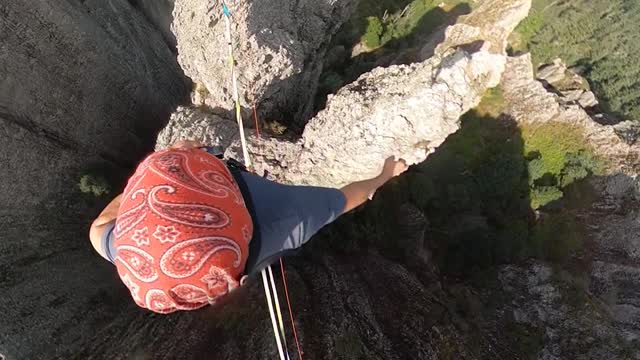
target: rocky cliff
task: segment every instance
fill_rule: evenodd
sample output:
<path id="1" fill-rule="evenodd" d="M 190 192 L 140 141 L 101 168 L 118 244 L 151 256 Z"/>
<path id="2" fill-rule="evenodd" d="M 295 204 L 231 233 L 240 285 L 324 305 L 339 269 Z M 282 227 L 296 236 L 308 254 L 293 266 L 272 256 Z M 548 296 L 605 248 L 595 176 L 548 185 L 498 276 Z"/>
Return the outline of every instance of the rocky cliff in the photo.
<path id="1" fill-rule="evenodd" d="M 105 307 L 92 305 L 105 299 L 104 294 L 118 291 L 110 272 L 94 255 L 87 241 L 88 223 L 107 199 L 96 200 L 81 193 L 78 186 L 82 175 L 95 174 L 109 178 L 115 188 L 145 153 L 151 150 L 155 134 L 161 129 L 176 106 L 188 99 L 189 83 L 163 39 L 150 23 L 125 0 L 91 1 L 36 1 L 6 0 L 0 4 L 0 156 L 2 162 L 0 201 L 0 322 L 0 352 L 8 359 L 54 358 L 61 351 L 71 349 L 74 343 L 92 333 L 105 316 Z"/>
<path id="2" fill-rule="evenodd" d="M 347 216 L 321 233 L 297 256 L 285 259 L 299 335 L 307 359 L 640 359 L 639 348 L 637 202 L 640 197 L 635 172 L 637 130 L 633 123 L 603 125 L 596 122 L 578 105 L 562 101 L 534 79 L 529 57 L 505 55 L 506 38 L 531 7 L 529 0 L 486 0 L 447 30 L 445 40 L 421 63 L 374 69 L 331 97 L 325 109 L 313 117 L 297 140 L 269 134 L 259 138 L 249 135 L 249 149 L 258 171 L 268 170 L 281 181 L 335 186 L 372 175 L 383 157 L 395 153 L 421 165 L 401 180 L 416 185 L 426 167 L 436 165 L 441 155 L 462 131 L 460 116 L 478 105 L 486 90 L 500 84 L 506 103 L 500 120 L 510 132 L 510 118 L 517 124 L 558 122 L 580 127 L 609 166 L 604 174 L 587 180 L 592 188 L 588 203 L 574 212 L 585 229 L 585 250 L 560 264 L 534 259 L 476 269 L 468 276 L 449 275 L 434 258 L 441 250 L 431 237 L 435 232 L 423 209 L 389 186 L 364 211 Z M 141 157 L 147 137 L 169 120 L 157 139 L 159 149 L 179 139 L 193 138 L 224 149 L 228 156 L 239 157 L 237 128 L 228 111 L 231 107 L 221 12 L 203 1 L 176 0 L 173 23 L 180 63 L 188 75 L 207 90 L 197 93 L 198 107 L 186 104 L 169 115 L 188 90 L 167 40 L 165 2 L 158 8 L 145 1 L 134 2 L 139 12 L 124 1 L 23 4 L 11 1 L 0 6 L 0 71 L 7 70 L 0 84 L 0 118 L 3 122 L 4 157 L 2 236 L 0 265 L 1 313 L 0 353 L 7 359 L 274 359 L 277 355 L 260 282 L 252 281 L 229 296 L 227 303 L 197 311 L 161 316 L 137 308 L 110 265 L 93 253 L 85 235 L 88 223 L 101 203 L 77 197 L 76 176 L 93 161 L 121 172 Z M 292 2 L 275 0 L 258 2 L 234 1 L 234 31 L 245 107 L 260 99 L 267 114 L 304 114 L 315 89 L 324 44 L 352 9 L 351 1 Z M 382 232 L 355 221 L 370 208 L 383 209 Z M 487 221 L 461 213 L 456 228 L 464 229 L 469 224 Z M 536 217 L 552 216 L 540 210 Z"/>
<path id="3" fill-rule="evenodd" d="M 299 121 L 304 120 L 308 115 L 322 67 L 326 46 L 332 35 L 346 19 L 355 5 L 353 1 L 308 0 L 293 2 L 285 0 L 275 0 L 256 2 L 236 0 L 227 2 L 232 14 L 231 26 L 240 92 L 240 100 L 247 113 L 255 105 L 271 117 L 281 118 L 285 115 Z M 174 17 L 172 28 L 177 37 L 179 61 L 186 74 L 200 86 L 199 101 L 222 112 L 234 109 L 226 27 L 222 7 L 222 1 L 190 0 L 177 0 L 175 4 Z"/>
<path id="4" fill-rule="evenodd" d="M 451 29 L 433 57 L 421 63 L 377 68 L 345 87 L 329 99 L 326 108 L 308 122 L 300 140 L 294 144 L 272 138 L 249 137 L 249 152 L 259 174 L 266 170 L 281 181 L 299 184 L 337 186 L 375 176 L 380 170 L 379 160 L 392 155 L 400 156 L 412 164 L 420 163 L 451 134 L 458 129 L 460 116 L 478 104 L 485 91 L 497 85 L 503 72 L 506 56 L 504 49 L 507 36 L 527 13 L 530 6 L 529 1 L 507 1 L 501 4 L 488 2 L 471 15 L 462 17 Z M 235 123 L 222 121 L 214 114 L 206 115 L 194 108 L 177 114 L 160 136 L 158 147 L 163 147 L 177 140 L 192 137 L 203 141 L 217 139 L 215 144 L 230 148 L 226 155 L 241 159 L 237 140 L 220 137 L 220 132 L 228 134 Z M 502 32 L 488 31 L 491 23 L 480 24 L 477 19 L 483 16 L 499 19 Z M 216 123 L 215 127 L 203 127 L 200 120 L 190 121 L 189 115 L 198 119 L 207 118 Z M 184 46 L 194 47 L 202 39 L 187 39 Z M 197 62 L 194 58 L 182 62 Z M 224 102 L 217 102 L 216 106 L 223 106 Z"/>

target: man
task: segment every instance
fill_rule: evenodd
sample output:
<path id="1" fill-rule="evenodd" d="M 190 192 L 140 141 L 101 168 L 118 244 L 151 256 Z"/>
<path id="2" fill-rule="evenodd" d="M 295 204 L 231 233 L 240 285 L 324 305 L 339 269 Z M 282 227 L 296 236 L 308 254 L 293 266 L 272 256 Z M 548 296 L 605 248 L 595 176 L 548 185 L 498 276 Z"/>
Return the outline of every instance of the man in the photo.
<path id="1" fill-rule="evenodd" d="M 350 184 L 340 189 L 278 184 L 235 167 L 228 166 L 194 141 L 182 141 L 165 150 L 151 154 L 141 163 L 122 194 L 118 195 L 103 211 L 93 223 L 90 230 L 90 237 L 93 247 L 101 256 L 115 264 L 122 280 L 129 289 L 135 302 L 140 306 L 159 313 L 196 309 L 211 303 L 240 285 L 241 278 L 258 272 L 287 252 L 299 248 L 324 226 L 332 222 L 341 215 L 361 205 L 381 186 L 408 168 L 404 160 L 386 159 L 381 174 L 374 178 Z"/>

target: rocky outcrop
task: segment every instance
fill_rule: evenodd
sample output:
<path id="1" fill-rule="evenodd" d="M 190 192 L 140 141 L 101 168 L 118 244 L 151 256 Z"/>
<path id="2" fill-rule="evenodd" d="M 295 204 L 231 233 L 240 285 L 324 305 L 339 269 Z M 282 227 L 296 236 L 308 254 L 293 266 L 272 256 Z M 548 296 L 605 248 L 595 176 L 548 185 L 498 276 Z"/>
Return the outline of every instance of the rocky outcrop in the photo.
<path id="1" fill-rule="evenodd" d="M 421 63 L 374 69 L 329 98 L 326 109 L 310 120 L 298 142 L 293 144 L 275 139 L 259 139 L 250 135 L 249 150 L 258 172 L 266 170 L 280 180 L 291 183 L 336 186 L 374 176 L 380 169 L 380 160 L 391 155 L 400 156 L 412 164 L 421 162 L 451 134 L 459 128 L 459 118 L 463 113 L 477 105 L 485 90 L 498 85 L 506 57 L 504 53 L 505 34 L 500 34 L 498 30 L 488 30 L 491 26 L 473 27 L 483 17 L 495 19 L 502 31 L 512 30 L 527 13 L 530 3 L 526 0 L 494 0 L 480 7 L 474 14 L 460 18 L 468 32 L 460 30 L 451 31 L 453 38 L 447 38 L 435 57 Z M 173 136 L 161 135 L 161 139 L 173 141 L 196 133 L 189 129 L 176 129 L 172 123 L 165 131 Z M 229 149 L 227 155 L 241 158 L 236 141 Z M 216 137 L 202 130 L 198 139 Z M 170 141 L 162 141 L 161 147 Z"/>
<path id="2" fill-rule="evenodd" d="M 498 54 L 506 54 L 507 39 L 523 18 L 527 16 L 531 7 L 531 2 L 527 1 L 506 1 L 500 2 L 484 1 L 469 15 L 461 16 L 455 24 L 447 28 L 444 41 L 436 47 L 435 53 L 442 53 L 448 49 L 471 44 L 475 42 L 487 42 L 490 52 Z"/>
<path id="3" fill-rule="evenodd" d="M 230 295 L 225 304 L 196 311 L 157 316 L 135 307 L 111 266 L 92 253 L 84 234 L 92 211 L 75 196 L 75 175 L 90 160 L 112 159 L 115 167 L 124 167 L 140 158 L 145 147 L 137 142 L 140 132 L 152 131 L 186 88 L 163 41 L 125 1 L 110 0 L 72 5 L 44 1 L 26 5 L 16 2 L 0 5 L 1 51 L 10 48 L 14 57 L 0 51 L 0 69 L 9 68 L 2 81 L 3 161 L 11 166 L 2 179 L 4 186 L 0 272 L 0 323 L 0 353 L 8 359 L 122 359 L 273 359 L 277 356 L 260 281 L 252 281 Z M 365 229 L 356 231 L 337 223 L 306 246 L 301 255 L 285 259 L 299 337 L 307 358 L 328 359 L 614 359 L 637 359 L 638 310 L 636 215 L 637 184 L 633 178 L 622 175 L 593 182 L 602 196 L 584 215 L 585 223 L 594 226 L 590 243 L 596 251 L 583 288 L 550 265 L 535 261 L 505 266 L 463 282 L 447 279 L 434 264 L 425 234 L 430 221 L 412 204 L 389 210 L 398 232 L 373 241 Z M 297 141 L 271 136 L 250 138 L 250 150 L 258 171 L 268 169 L 282 181 L 335 185 L 372 175 L 382 158 L 393 153 L 418 163 L 458 129 L 458 115 L 475 106 L 487 88 L 496 85 L 506 65 L 504 94 L 510 101 L 507 111 L 520 121 L 568 121 L 584 128 L 599 149 L 631 174 L 634 166 L 623 166 L 623 153 L 633 154 L 637 130 L 631 125 L 608 127 L 588 122 L 581 107 L 560 105 L 534 78 L 528 58 L 506 58 L 500 44 L 507 35 L 498 33 L 513 28 L 530 2 L 523 0 L 489 0 L 464 28 L 475 35 L 465 40 L 461 31 L 429 61 L 374 70 L 338 92 Z M 193 138 L 226 150 L 228 156 L 238 156 L 237 126 L 219 109 L 180 107 L 157 140 L 159 148 L 181 138 Z M 352 251 L 346 250 L 356 234 L 362 238 Z M 86 32 L 60 33 L 72 24 Z M 43 57 L 52 54 L 68 63 L 51 62 Z M 183 6 L 181 15 L 186 22 L 190 15 Z M 36 76 L 40 83 L 29 83 L 30 76 Z M 109 67 L 99 61 L 104 55 Z"/>
<path id="4" fill-rule="evenodd" d="M 562 104 L 577 104 L 584 108 L 589 108 L 599 105 L 594 93 L 589 90 L 589 85 L 586 79 L 567 68 L 566 64 L 560 59 L 556 59 L 553 63 L 541 66 L 536 73 L 536 78 L 551 89 L 556 91 L 560 95 L 559 99 Z"/>
<path id="5" fill-rule="evenodd" d="M 640 187 L 637 177 L 640 148 L 636 143 L 638 131 L 635 122 L 624 122 L 613 125 L 604 125 L 595 120 L 579 104 L 567 104 L 560 95 L 546 90 L 541 82 L 534 80 L 530 57 L 526 55 L 508 59 L 502 83 L 503 93 L 507 101 L 507 112 L 520 122 L 525 123 L 556 122 L 571 125 L 582 131 L 587 141 L 608 166 L 607 176 L 598 176 L 588 180 L 592 200 L 576 214 L 577 221 L 586 229 L 583 241 L 585 250 L 577 261 L 581 264 L 582 274 L 580 279 L 565 282 L 571 291 L 564 295 L 563 305 L 554 305 L 553 309 L 578 302 L 581 306 L 589 303 L 593 309 L 572 314 L 577 308 L 566 308 L 559 312 L 541 310 L 538 302 L 536 313 L 544 313 L 547 320 L 557 315 L 564 320 L 555 325 L 545 324 L 546 333 L 558 334 L 562 332 L 588 334 L 585 338 L 591 345 L 577 339 L 571 343 L 558 343 L 548 358 L 565 358 L 561 350 L 578 346 L 582 349 L 589 349 L 584 358 L 622 358 L 635 359 L 640 358 L 640 349 L 637 345 L 640 338 L 640 266 L 640 239 L 638 235 L 638 215 L 640 196 Z M 547 83 L 561 83 L 566 80 L 565 71 L 560 63 L 547 67 L 537 74 Z M 612 350 L 619 351 L 618 355 L 611 354 Z M 597 343 L 605 346 L 593 347 Z"/>
<path id="6" fill-rule="evenodd" d="M 96 200 L 79 192 L 78 183 L 82 175 L 96 171 L 110 178 L 115 187 L 147 151 L 151 150 L 155 134 L 165 123 L 177 104 L 187 99 L 189 86 L 173 55 L 160 34 L 125 0 L 92 1 L 5 0 L 0 3 L 0 161 L 4 167 L 0 174 L 0 290 L 3 294 L 0 298 L 0 352 L 6 359 L 50 359 L 93 331 L 108 312 L 105 307 L 94 307 L 120 288 L 111 280 L 112 273 L 93 252 L 87 240 L 88 225 L 106 199 Z"/>
<path id="7" fill-rule="evenodd" d="M 506 68 L 501 85 L 508 104 L 507 112 L 519 122 L 531 123 L 557 121 L 575 126 L 582 130 L 586 140 L 595 150 L 597 154 L 605 159 L 612 172 L 619 171 L 634 176 L 640 169 L 640 148 L 633 139 L 633 127 L 628 124 L 610 125 L 605 125 L 595 121 L 579 104 L 567 104 L 560 101 L 559 96 L 546 90 L 541 82 L 535 80 L 534 78 L 530 55 L 526 54 L 518 57 L 510 57 L 507 61 Z"/>
<path id="8" fill-rule="evenodd" d="M 321 71 L 326 45 L 333 34 L 346 19 L 355 5 L 353 1 L 308 0 L 300 1 L 275 0 L 257 1 L 236 0 L 226 2 L 232 14 L 231 31 L 234 45 L 241 105 L 249 109 L 256 103 L 262 112 L 276 118 L 295 115 L 296 119 L 304 119 L 311 109 L 311 104 Z M 226 30 L 221 0 L 177 0 L 175 4 L 174 17 L 172 28 L 177 38 L 179 61 L 186 74 L 195 82 L 203 85 L 207 92 L 201 99 L 206 105 L 219 111 L 229 111 L 234 109 Z"/>

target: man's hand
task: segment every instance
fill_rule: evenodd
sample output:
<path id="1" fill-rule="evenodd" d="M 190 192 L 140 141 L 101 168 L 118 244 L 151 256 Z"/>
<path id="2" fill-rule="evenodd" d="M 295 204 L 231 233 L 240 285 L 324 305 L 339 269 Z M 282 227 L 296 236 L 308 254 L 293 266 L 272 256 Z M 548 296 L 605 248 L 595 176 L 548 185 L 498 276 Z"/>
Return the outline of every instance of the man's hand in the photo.
<path id="1" fill-rule="evenodd" d="M 403 173 L 408 170 L 408 166 L 405 160 L 403 159 L 396 160 L 396 156 L 391 156 L 385 160 L 382 171 L 380 175 L 386 181 Z"/>
<path id="2" fill-rule="evenodd" d="M 385 160 L 382 171 L 379 176 L 371 179 L 357 182 L 348 185 L 342 188 L 341 190 L 345 196 L 346 202 L 344 212 L 347 212 L 364 203 L 368 198 L 371 199 L 376 190 L 385 183 L 394 177 L 399 175 L 406 171 L 408 167 L 405 160 L 401 159 L 397 160 L 395 156 L 391 156 Z"/>

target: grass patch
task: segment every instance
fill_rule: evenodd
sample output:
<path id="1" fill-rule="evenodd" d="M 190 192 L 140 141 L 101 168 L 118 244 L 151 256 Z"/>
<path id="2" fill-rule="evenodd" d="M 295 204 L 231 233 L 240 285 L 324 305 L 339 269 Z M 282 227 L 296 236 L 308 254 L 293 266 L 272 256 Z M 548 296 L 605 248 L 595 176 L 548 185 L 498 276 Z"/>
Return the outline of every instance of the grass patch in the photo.
<path id="1" fill-rule="evenodd" d="M 488 90 L 485 94 L 480 103 L 475 110 L 478 114 L 482 116 L 497 117 L 502 113 L 505 108 L 506 104 L 501 87 L 497 86 Z"/>
<path id="2" fill-rule="evenodd" d="M 547 123 L 538 125 L 527 125 L 522 127 L 522 134 L 524 141 L 524 153 L 527 160 L 528 178 L 530 188 L 531 208 L 537 209 L 563 197 L 563 189 L 575 182 L 583 179 L 592 174 L 599 174 L 602 169 L 602 165 L 584 139 L 583 135 L 579 129 L 565 124 L 555 123 Z"/>

